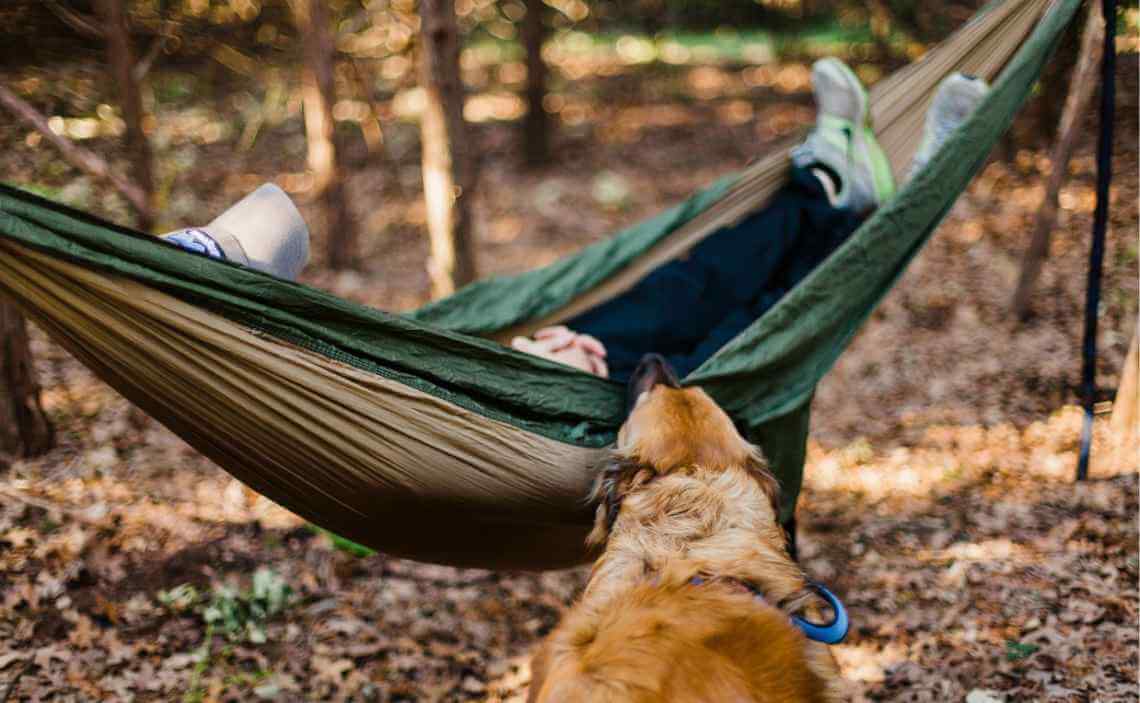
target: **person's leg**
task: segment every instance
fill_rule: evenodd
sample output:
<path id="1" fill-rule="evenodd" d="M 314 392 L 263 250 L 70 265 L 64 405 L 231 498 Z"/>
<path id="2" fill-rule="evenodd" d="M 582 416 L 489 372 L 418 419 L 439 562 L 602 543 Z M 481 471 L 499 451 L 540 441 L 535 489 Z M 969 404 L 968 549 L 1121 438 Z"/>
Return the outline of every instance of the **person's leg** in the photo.
<path id="1" fill-rule="evenodd" d="M 813 94 L 819 111 L 815 126 L 804 142 L 791 151 L 793 164 L 805 170 L 822 172 L 832 179 L 836 194 L 833 204 L 863 214 L 873 210 L 893 194 L 895 185 L 889 162 L 876 140 L 869 122 L 868 94 L 853 71 L 838 59 L 829 57 L 816 62 L 812 69 Z"/>
<path id="2" fill-rule="evenodd" d="M 690 373 L 760 317 L 806 277 L 852 235 L 865 218 L 850 207 L 837 207 L 837 199 L 818 174 L 819 165 L 809 160 L 802 166 L 794 166 L 791 173 L 791 183 L 776 204 L 781 208 L 792 208 L 797 215 L 797 228 L 778 269 L 769 277 L 768 284 L 751 302 L 749 309 L 738 308 L 729 312 L 691 353 L 666 357 L 679 373 Z M 988 92 L 988 85 L 980 79 L 955 72 L 943 80 L 927 113 L 923 141 L 909 169 L 909 178 L 921 170 L 946 140 L 973 112 Z M 856 186 L 855 190 L 867 192 L 864 187 Z"/>
<path id="3" fill-rule="evenodd" d="M 835 206 L 824 184 L 808 169 L 793 166 L 790 181 L 766 209 L 738 226 L 747 235 L 749 228 L 777 237 L 777 242 L 762 252 L 749 252 L 747 238 L 735 243 L 736 247 L 715 245 L 705 252 L 717 266 L 721 275 L 711 287 L 733 287 L 735 294 L 732 302 L 704 336 L 686 352 L 663 355 L 681 375 L 690 373 L 758 319 L 839 246 L 858 228 L 864 218 L 850 209 Z M 768 258 L 769 267 L 763 279 L 749 279 L 741 263 L 747 263 L 750 256 L 762 260 Z"/>
<path id="4" fill-rule="evenodd" d="M 979 78 L 956 72 L 942 81 L 927 113 L 925 121 L 923 139 L 908 170 L 908 179 L 924 168 L 940 147 L 971 115 L 989 91 L 989 86 L 985 81 Z"/>
<path id="5" fill-rule="evenodd" d="M 690 371 L 751 322 L 757 299 L 778 299 L 771 291 L 777 273 L 787 268 L 792 252 L 830 251 L 855 228 L 862 214 L 893 192 L 893 179 L 871 132 L 867 127 L 867 100 L 865 91 L 852 71 L 836 59 L 824 59 L 813 66 L 813 86 L 819 114 L 816 128 L 794 153 L 791 182 L 777 194 L 763 210 L 717 232 L 696 246 L 685 258 L 670 263 L 650 275 L 629 292 L 566 323 L 569 328 L 595 336 L 607 348 L 610 374 L 620 380 L 627 376 L 646 352 L 662 353 L 682 374 Z M 815 213 L 829 213 L 820 219 Z"/>

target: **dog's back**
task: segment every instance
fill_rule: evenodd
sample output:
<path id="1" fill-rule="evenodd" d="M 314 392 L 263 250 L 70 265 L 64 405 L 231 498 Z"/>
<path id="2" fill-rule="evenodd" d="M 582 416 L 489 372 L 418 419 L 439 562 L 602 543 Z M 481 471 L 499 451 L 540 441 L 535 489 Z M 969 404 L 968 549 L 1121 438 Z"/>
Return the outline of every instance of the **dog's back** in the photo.
<path id="1" fill-rule="evenodd" d="M 836 664 L 825 644 L 808 640 L 788 615 L 814 600 L 801 569 L 787 555 L 784 534 L 778 524 L 778 487 L 758 450 L 742 438 L 728 416 L 699 388 L 682 389 L 664 362 L 651 358 L 640 367 L 631 388 L 633 407 L 594 489 L 598 506 L 589 543 L 606 548 L 596 564 L 581 600 L 543 644 L 532 663 L 531 703 L 638 703 L 677 702 L 833 703 L 844 698 Z"/>
<path id="2" fill-rule="evenodd" d="M 694 703 L 699 701 L 784 703 L 825 701 L 825 682 L 806 664 L 804 638 L 780 610 L 758 604 L 751 594 L 720 583 L 695 584 L 682 581 L 668 584 L 646 584 L 596 610 L 578 610 L 568 616 L 543 647 L 535 661 L 533 677 L 542 684 L 531 692 L 531 702 L 649 703 L 663 701 Z"/>

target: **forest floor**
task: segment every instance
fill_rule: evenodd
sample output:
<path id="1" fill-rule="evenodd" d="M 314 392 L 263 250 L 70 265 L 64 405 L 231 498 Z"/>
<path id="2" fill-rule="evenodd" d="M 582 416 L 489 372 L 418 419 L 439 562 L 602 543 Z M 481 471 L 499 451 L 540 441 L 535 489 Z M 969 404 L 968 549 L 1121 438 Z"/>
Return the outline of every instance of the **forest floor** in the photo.
<path id="1" fill-rule="evenodd" d="M 799 507 L 802 564 L 810 575 L 831 585 L 850 607 L 854 630 L 835 652 L 858 700 L 972 700 L 1135 701 L 1137 695 L 1138 465 L 1097 418 L 1091 481 L 1072 483 L 1081 418 L 1075 406 L 1087 247 L 1093 204 L 1093 120 L 1076 153 L 1055 240 L 1028 323 L 1012 321 L 1007 305 L 1049 165 L 1047 146 L 1032 138 L 1042 121 L 1034 104 L 817 391 L 805 491 Z M 584 569 L 531 575 L 455 569 L 342 551 L 295 516 L 255 495 L 128 404 L 38 332 L 34 342 L 47 408 L 59 432 L 59 448 L 0 473 L 0 701 L 523 700 L 530 654 L 583 586 Z M 484 274 L 539 266 L 661 208 L 754 157 L 813 118 L 805 61 L 763 66 L 669 66 L 643 74 L 582 70 L 559 86 L 560 124 L 553 164 L 537 172 L 520 169 L 513 125 L 492 120 L 476 126 L 484 157 L 479 199 L 479 263 Z M 276 180 L 305 200 L 303 132 L 295 112 L 248 141 L 225 119 L 258 92 L 249 85 L 186 97 L 169 86 L 193 83 L 191 71 L 170 69 L 152 100 L 168 227 L 198 223 L 261 181 Z M 403 311 L 426 301 L 425 243 L 414 124 L 386 123 L 384 155 L 351 149 L 349 186 L 366 260 L 361 272 L 331 273 L 317 261 L 304 280 L 371 305 Z M 1116 173 L 1101 320 L 1099 381 L 1110 399 L 1137 316 L 1137 54 L 1121 57 Z M 48 146 L 14 125 L 0 122 L 0 179 L 27 185 L 114 219 L 128 219 L 119 198 L 62 165 Z M 70 80 L 51 108 L 71 120 L 98 113 L 98 72 L 91 61 L 6 76 L 17 82 Z M 121 157 L 112 138 L 94 138 L 87 145 Z"/>

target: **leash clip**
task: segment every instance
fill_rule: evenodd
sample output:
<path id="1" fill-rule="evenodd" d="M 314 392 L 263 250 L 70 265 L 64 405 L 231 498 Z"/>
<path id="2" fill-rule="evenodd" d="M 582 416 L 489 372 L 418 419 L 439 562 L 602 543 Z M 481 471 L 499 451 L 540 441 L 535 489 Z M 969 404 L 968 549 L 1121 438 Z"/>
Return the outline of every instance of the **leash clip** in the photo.
<path id="1" fill-rule="evenodd" d="M 841 600 L 820 583 L 811 582 L 810 586 L 821 598 L 827 602 L 834 614 L 830 623 L 823 625 L 812 623 L 799 616 L 792 616 L 792 621 L 805 635 L 808 639 L 830 645 L 841 643 L 846 638 L 850 625 L 848 614 Z"/>

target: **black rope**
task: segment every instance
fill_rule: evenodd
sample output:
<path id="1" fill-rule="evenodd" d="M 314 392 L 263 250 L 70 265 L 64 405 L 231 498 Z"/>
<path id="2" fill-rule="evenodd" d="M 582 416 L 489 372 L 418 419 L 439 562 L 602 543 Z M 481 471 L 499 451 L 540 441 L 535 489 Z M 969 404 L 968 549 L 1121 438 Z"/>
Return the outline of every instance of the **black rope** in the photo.
<path id="1" fill-rule="evenodd" d="M 1116 0 L 1101 0 L 1105 24 L 1104 45 L 1101 70 L 1100 115 L 1097 155 L 1097 179 L 1096 202 L 1089 262 L 1083 345 L 1082 386 L 1084 417 L 1077 473 L 1077 481 L 1087 480 L 1091 446 L 1096 386 L 1097 325 L 1110 193 L 1115 97 L 1115 64 Z"/>

